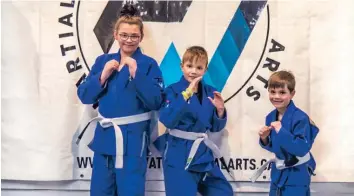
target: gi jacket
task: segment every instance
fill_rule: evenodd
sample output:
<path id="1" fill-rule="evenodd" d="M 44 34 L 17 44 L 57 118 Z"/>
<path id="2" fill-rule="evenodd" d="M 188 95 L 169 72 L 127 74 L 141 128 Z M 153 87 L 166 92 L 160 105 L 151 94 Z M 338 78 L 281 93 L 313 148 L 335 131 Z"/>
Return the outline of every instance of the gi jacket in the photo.
<path id="1" fill-rule="evenodd" d="M 156 61 L 152 58 L 143 54 L 139 47 L 131 57 L 137 61 L 137 68 L 135 78 L 130 77 L 128 66 L 124 66 L 120 71 L 114 71 L 105 84 L 101 85 L 99 80 L 101 76 L 104 67 L 107 62 L 114 59 L 120 62 L 121 60 L 120 52 L 112 54 L 103 54 L 97 58 L 88 76 L 78 88 L 78 96 L 83 104 L 92 104 L 98 102 L 99 106 L 98 110 L 101 115 L 106 118 L 115 118 L 139 114 L 160 109 L 162 102 L 162 95 L 163 87 L 162 74 Z M 145 148 L 143 140 L 146 140 L 144 132 L 149 130 L 149 120 L 141 122 L 120 126 L 123 135 L 124 147 L 124 155 L 141 156 L 142 152 Z M 113 127 L 103 129 L 98 122 L 93 141 L 89 146 L 94 152 L 110 155 L 115 155 L 115 133 Z"/>
<path id="2" fill-rule="evenodd" d="M 292 165 L 296 165 L 296 156 L 301 157 L 305 155 L 310 151 L 319 130 L 315 124 L 310 119 L 307 114 L 295 106 L 292 100 L 287 107 L 281 121 L 282 127 L 277 134 L 274 129 L 272 130 L 269 137 L 269 142 L 267 146 L 264 145 L 260 139 L 260 146 L 276 155 L 275 156 L 279 159 L 285 160 L 285 163 Z M 271 174 L 271 181 L 279 187 L 286 185 L 309 185 L 311 178 L 310 178 L 316 166 L 316 162 L 311 154 L 311 158 L 307 163 L 294 167 L 287 168 L 279 171 L 275 166 L 275 164 L 272 165 Z M 266 116 L 266 126 L 270 126 L 271 122 L 277 121 L 277 110 L 275 109 Z"/>
<path id="3" fill-rule="evenodd" d="M 166 99 L 164 105 L 160 111 L 160 121 L 169 129 L 177 129 L 188 132 L 204 133 L 208 130 L 211 132 L 220 132 L 225 126 L 227 118 L 226 115 L 226 110 L 223 118 L 218 118 L 215 106 L 211 102 L 208 97 L 214 98 L 213 92 L 217 90 L 206 84 L 202 81 L 200 81 L 199 90 L 200 95 L 194 94 L 189 100 L 185 101 L 181 93 L 189 86 L 189 82 L 182 76 L 179 82 L 173 84 L 165 89 Z M 164 160 L 169 166 L 184 168 L 192 145 L 194 141 L 175 137 L 168 134 L 166 134 L 159 138 L 160 142 L 157 146 L 163 146 L 164 148 L 158 148 L 164 150 Z M 195 156 L 188 169 L 192 171 L 202 172 L 211 170 L 215 165 L 213 154 L 209 148 L 202 142 L 199 147 Z"/>

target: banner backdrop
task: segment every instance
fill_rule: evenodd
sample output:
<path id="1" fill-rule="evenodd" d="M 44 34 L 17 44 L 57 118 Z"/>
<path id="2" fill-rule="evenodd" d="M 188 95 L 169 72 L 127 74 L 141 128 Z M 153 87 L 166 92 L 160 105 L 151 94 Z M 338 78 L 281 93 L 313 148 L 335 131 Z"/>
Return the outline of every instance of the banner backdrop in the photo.
<path id="1" fill-rule="evenodd" d="M 144 1 L 136 2 L 145 23 L 145 37 L 141 44 L 142 51 L 158 60 L 167 86 L 181 77 L 180 59 L 187 47 L 194 45 L 204 46 L 209 54 L 209 69 L 204 79 L 222 92 L 228 112 L 228 122 L 225 130 L 220 133 L 222 139 L 218 142 L 224 154 L 228 166 L 238 181 L 247 181 L 253 172 L 273 155 L 262 149 L 258 143 L 258 132 L 264 123 L 266 114 L 273 109 L 267 97 L 266 82 L 272 72 L 285 69 L 290 70 L 295 74 L 297 82 L 294 100 L 296 105 L 306 111 L 319 128 L 320 132 L 312 149 L 318 165 L 313 181 L 322 182 L 354 182 L 354 149 L 351 144 L 353 136 L 351 115 L 353 110 L 354 89 L 350 84 L 354 83 L 353 71 L 354 31 L 352 10 L 354 2 L 350 0 L 330 1 L 298 1 L 273 0 L 267 1 Z M 120 1 L 92 1 L 65 0 L 61 1 L 10 1 L 2 2 L 2 96 L 2 136 L 1 147 L 2 179 L 23 180 L 54 180 L 91 179 L 92 153 L 85 144 L 90 141 L 82 141 L 79 146 L 75 144 L 77 135 L 88 120 L 98 114 L 90 105 L 83 105 L 79 100 L 76 93 L 77 88 L 76 83 L 87 75 L 96 57 L 103 53 L 112 53 L 118 51 L 118 44 L 113 40 L 112 27 L 124 2 Z M 148 157 L 148 171 L 147 180 L 163 180 L 160 157 Z M 262 181 L 269 181 L 269 170 L 258 179 Z"/>

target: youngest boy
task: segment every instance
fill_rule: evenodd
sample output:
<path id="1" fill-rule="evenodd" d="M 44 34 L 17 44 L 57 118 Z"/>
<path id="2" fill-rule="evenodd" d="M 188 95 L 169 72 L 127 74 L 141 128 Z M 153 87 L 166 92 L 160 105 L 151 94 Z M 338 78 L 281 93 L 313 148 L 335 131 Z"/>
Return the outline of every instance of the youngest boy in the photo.
<path id="1" fill-rule="evenodd" d="M 268 162 L 273 162 L 271 170 L 271 175 L 270 196 L 280 195 L 285 196 L 310 196 L 310 181 L 316 166 L 316 163 L 310 151 L 316 137 L 319 131 L 317 127 L 305 112 L 296 107 L 292 99 L 295 93 L 295 77 L 291 72 L 285 71 L 279 71 L 272 74 L 268 81 L 269 100 L 274 105 L 275 109 L 266 116 L 266 124 L 259 132 L 261 147 L 275 154 L 276 158 Z"/>

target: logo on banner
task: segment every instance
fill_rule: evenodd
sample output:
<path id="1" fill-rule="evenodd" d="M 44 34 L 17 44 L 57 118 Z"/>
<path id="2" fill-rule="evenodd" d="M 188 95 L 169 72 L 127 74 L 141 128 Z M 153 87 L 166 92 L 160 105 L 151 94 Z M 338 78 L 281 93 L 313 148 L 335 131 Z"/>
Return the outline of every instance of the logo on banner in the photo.
<path id="1" fill-rule="evenodd" d="M 254 79 L 264 83 L 264 88 L 267 88 L 267 77 L 256 74 L 259 68 L 267 69 L 270 71 L 277 71 L 280 65 L 280 62 L 270 57 L 265 57 L 266 52 L 271 53 L 284 51 L 285 47 L 279 42 L 269 37 L 270 24 L 269 13 L 269 8 L 266 1 L 241 1 L 223 34 L 217 47 L 213 53 L 209 52 L 210 60 L 207 73 L 205 75 L 204 80 L 211 85 L 222 91 L 226 84 L 232 86 L 234 93 L 225 99 L 228 101 L 240 93 L 242 89 L 246 88 L 245 93 L 256 102 L 261 96 L 261 91 L 253 86 L 248 86 L 249 80 Z M 102 11 L 96 22 L 92 21 L 87 18 L 90 10 L 84 2 L 72 0 L 70 3 L 60 2 L 61 9 L 67 9 L 67 13 L 57 19 L 59 23 L 71 28 L 68 32 L 60 32 L 59 37 L 62 41 L 69 39 L 73 40 L 72 44 L 60 44 L 61 55 L 67 60 L 65 66 L 69 74 L 79 71 L 85 73 L 80 77 L 76 79 L 80 82 L 86 77 L 96 57 L 102 53 L 117 52 L 111 50 L 114 42 L 112 31 L 113 24 L 116 20 L 124 1 L 112 1 L 96 3 L 97 7 L 101 7 Z M 139 9 L 141 16 L 145 22 L 170 23 L 182 22 L 190 6 L 194 3 L 190 1 L 138 1 L 136 4 Z M 259 61 L 250 68 L 242 69 L 243 77 L 234 84 L 226 83 L 233 70 L 240 71 L 236 66 L 238 60 L 251 36 L 260 16 L 264 12 L 266 12 L 267 18 L 267 26 L 263 28 L 266 35 L 264 42 L 259 44 L 259 47 L 263 47 L 263 51 L 259 55 Z M 182 74 L 180 68 L 180 57 L 172 41 L 160 63 L 166 86 L 174 82 L 178 81 Z M 171 7 L 178 7 L 178 9 L 168 9 Z M 91 29 L 83 28 L 90 25 Z M 93 39 L 87 39 L 88 36 Z"/>
<path id="2" fill-rule="evenodd" d="M 241 92 L 245 93 L 249 98 L 255 101 L 260 100 L 262 89 L 258 89 L 249 83 L 259 82 L 267 89 L 267 76 L 262 75 L 258 70 L 265 69 L 273 72 L 279 70 L 280 62 L 273 58 L 266 55 L 273 53 L 284 51 L 285 47 L 278 41 L 270 37 L 270 26 L 269 7 L 266 1 L 242 1 L 240 2 L 234 2 L 239 4 L 221 37 L 215 37 L 214 39 L 220 40 L 218 45 L 212 51 L 208 51 L 210 58 L 207 72 L 204 77 L 204 81 L 221 91 L 227 86 L 233 93 L 225 97 L 227 102 L 233 98 Z M 64 66 L 70 75 L 77 77 L 77 86 L 83 81 L 89 72 L 96 57 L 104 53 L 111 53 L 117 51 L 112 29 L 119 13 L 125 1 L 92 2 L 88 3 L 83 1 L 68 0 L 60 3 L 60 9 L 66 13 L 58 17 L 59 24 L 67 27 L 67 31 L 58 34 L 62 44 L 59 46 L 61 54 L 66 61 Z M 136 4 L 145 23 L 164 23 L 168 24 L 183 23 L 186 15 L 192 10 L 188 8 L 194 5 L 192 1 L 138 1 Z M 172 41 L 161 59 L 157 59 L 160 63 L 160 68 L 163 74 L 164 80 L 167 86 L 179 80 L 182 74 L 180 67 L 181 58 L 175 46 L 177 44 Z M 239 59 L 247 44 L 256 28 L 262 28 L 264 34 L 264 38 L 263 42 L 259 43 L 259 54 L 257 63 L 250 65 L 246 68 L 237 67 Z M 239 170 L 252 170 L 256 169 L 257 165 L 264 163 L 265 159 L 259 160 L 253 159 L 237 158 L 231 159 L 228 163 L 228 169 Z M 77 160 L 79 168 L 93 167 L 91 157 L 87 157 L 77 157 Z M 161 158 L 157 158 L 149 161 L 149 168 L 161 168 Z M 228 82 L 232 73 L 242 71 L 243 76 L 234 83 Z M 257 26 L 262 13 L 266 16 L 266 26 Z M 87 178 L 83 174 L 79 174 L 81 178 Z M 97 11 L 98 8 L 103 11 Z"/>

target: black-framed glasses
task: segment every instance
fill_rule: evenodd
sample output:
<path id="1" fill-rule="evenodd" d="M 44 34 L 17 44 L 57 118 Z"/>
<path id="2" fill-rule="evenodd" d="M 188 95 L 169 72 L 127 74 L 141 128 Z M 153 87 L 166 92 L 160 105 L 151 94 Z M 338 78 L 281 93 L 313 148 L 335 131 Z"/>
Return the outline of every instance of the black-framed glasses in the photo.
<path id="1" fill-rule="evenodd" d="M 138 35 L 130 35 L 122 33 L 118 35 L 120 36 L 120 38 L 125 41 L 127 41 L 130 37 L 131 41 L 135 41 L 134 42 L 139 40 L 140 36 Z"/>

